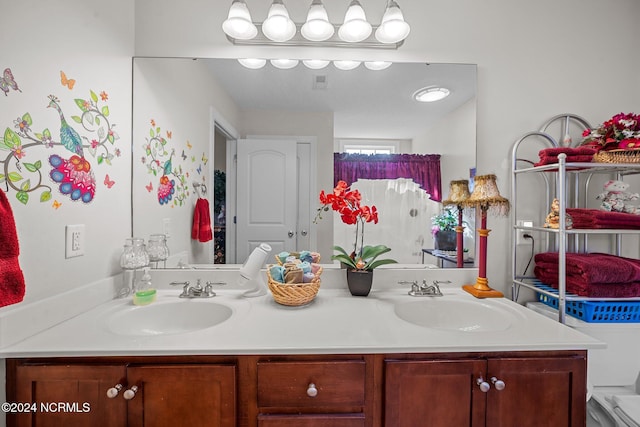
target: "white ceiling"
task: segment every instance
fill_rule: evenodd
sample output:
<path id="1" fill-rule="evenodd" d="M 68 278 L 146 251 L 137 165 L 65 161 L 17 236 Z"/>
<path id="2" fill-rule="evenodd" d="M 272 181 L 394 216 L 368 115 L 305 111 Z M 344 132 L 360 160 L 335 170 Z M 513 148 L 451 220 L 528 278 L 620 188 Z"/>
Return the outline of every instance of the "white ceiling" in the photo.
<path id="1" fill-rule="evenodd" d="M 421 134 L 440 119 L 475 97 L 476 91 L 476 64 L 449 64 L 395 63 L 385 70 L 374 72 L 361 65 L 356 70 L 340 71 L 331 64 L 320 70 L 311 70 L 301 64 L 292 69 L 285 70 L 278 69 L 269 64 L 258 70 L 247 69 L 232 59 L 198 59 L 206 62 L 220 83 L 225 87 L 240 109 L 270 109 L 314 112 L 334 111 L 334 137 L 339 138 L 410 139 Z M 412 94 L 421 88 L 434 85 L 447 87 L 451 92 L 450 96 L 441 101 L 432 103 L 420 103 L 412 99 Z M 327 89 L 313 89 L 315 76 L 324 76 L 327 81 Z"/>

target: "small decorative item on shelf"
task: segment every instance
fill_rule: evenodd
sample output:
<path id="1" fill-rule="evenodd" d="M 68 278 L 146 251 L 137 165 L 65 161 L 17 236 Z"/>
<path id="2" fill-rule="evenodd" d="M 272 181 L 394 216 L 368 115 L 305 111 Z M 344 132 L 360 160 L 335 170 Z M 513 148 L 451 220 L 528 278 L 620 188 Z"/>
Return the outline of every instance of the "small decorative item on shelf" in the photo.
<path id="1" fill-rule="evenodd" d="M 155 264 L 155 268 L 159 266 L 158 262 L 163 261 L 163 267 L 166 267 L 166 261 L 169 256 L 169 250 L 165 234 L 152 234 L 149 238 L 147 246 L 147 251 L 149 255 L 149 260 Z"/>
<path id="2" fill-rule="evenodd" d="M 271 265 L 267 266 L 267 270 L 268 286 L 275 301 L 281 305 L 292 306 L 300 306 L 308 304 L 313 301 L 319 290 L 321 282 L 320 278 L 322 271 L 322 267 L 318 264 L 297 259 L 297 262 L 287 262 L 282 265 Z"/>
<path id="3" fill-rule="evenodd" d="M 560 221 L 560 208 L 558 199 L 554 198 L 551 205 L 551 209 L 550 213 L 546 216 L 544 226 L 542 227 L 547 228 L 558 229 Z M 567 213 L 565 215 L 565 229 L 571 229 L 573 225 L 572 217 Z"/>
<path id="4" fill-rule="evenodd" d="M 640 197 L 638 193 L 631 193 L 627 191 L 629 184 L 622 181 L 610 180 L 604 184 L 604 192 L 596 196 L 596 199 L 602 199 L 601 209 L 606 211 L 615 212 L 621 212 L 634 214 L 638 214 L 638 207 L 627 203 L 627 201 L 638 200 Z"/>
<path id="5" fill-rule="evenodd" d="M 508 215 L 510 208 L 510 204 L 508 200 L 500 195 L 496 182 L 496 177 L 494 174 L 475 176 L 474 188 L 473 192 L 464 204 L 468 207 L 473 207 L 481 209 L 481 226 L 478 232 L 480 237 L 479 260 L 479 275 L 474 285 L 464 285 L 463 289 L 478 298 L 499 297 L 503 297 L 502 293 L 489 287 L 486 276 L 487 240 L 490 231 L 487 227 L 487 212 L 490 211 L 495 214 L 504 216 Z"/>
<path id="6" fill-rule="evenodd" d="M 332 248 L 339 253 L 332 256 L 332 260 L 337 260 L 346 266 L 347 272 L 347 283 L 352 296 L 367 296 L 371 289 L 373 278 L 373 270 L 379 266 L 398 262 L 392 259 L 376 259 L 381 255 L 392 250 L 384 245 L 364 246 L 364 229 L 365 223 L 378 222 L 378 212 L 375 206 L 361 206 L 361 195 L 358 190 L 351 190 L 345 181 L 339 181 L 331 194 L 320 193 L 319 198 L 322 205 L 318 210 L 315 222 L 322 218 L 321 214 L 331 209 L 339 213 L 344 224 L 356 224 L 356 235 L 353 250 L 350 254 L 338 245 Z"/>
<path id="7" fill-rule="evenodd" d="M 126 296 L 130 294 L 134 288 L 134 284 L 136 279 L 136 271 L 149 265 L 150 259 L 144 243 L 144 239 L 140 238 L 126 238 L 124 248 L 120 258 L 120 264 L 124 271 L 123 276 L 123 288 L 119 291 L 119 296 Z"/>
<path id="8" fill-rule="evenodd" d="M 463 268 L 464 264 L 464 235 L 463 237 L 464 229 L 463 213 L 464 207 L 464 203 L 470 196 L 468 180 L 455 180 L 450 182 L 450 187 L 449 198 L 443 201 L 443 205 L 447 206 L 454 205 L 457 207 L 458 219 L 457 226 L 455 227 L 456 237 L 456 245 L 457 255 L 456 259 L 457 263 L 457 268 Z M 435 249 L 439 249 L 437 245 Z"/>
<path id="9" fill-rule="evenodd" d="M 304 262 L 315 263 L 319 263 L 321 258 L 320 254 L 317 252 L 313 252 L 304 250 L 299 252 L 290 252 L 284 251 L 276 255 L 275 254 L 276 261 L 279 265 L 283 265 L 288 262 L 298 262 L 297 260 Z"/>
<path id="10" fill-rule="evenodd" d="M 607 163 L 640 163 L 640 116 L 633 113 L 619 113 L 603 123 L 598 127 L 594 129 L 586 129 L 583 133 L 583 141 L 581 145 L 591 147 L 598 150 L 592 159 L 596 162 Z"/>

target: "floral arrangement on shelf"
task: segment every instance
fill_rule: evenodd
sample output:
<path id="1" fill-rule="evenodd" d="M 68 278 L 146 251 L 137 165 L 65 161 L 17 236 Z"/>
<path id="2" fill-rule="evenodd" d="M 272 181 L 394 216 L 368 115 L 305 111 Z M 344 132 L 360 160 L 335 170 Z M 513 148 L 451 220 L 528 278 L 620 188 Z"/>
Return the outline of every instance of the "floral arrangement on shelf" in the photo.
<path id="1" fill-rule="evenodd" d="M 378 212 L 375 206 L 361 205 L 361 193 L 357 190 L 351 190 L 345 181 L 339 181 L 331 194 L 326 194 L 323 189 L 320 193 L 319 198 L 322 205 L 318 209 L 314 224 L 322 218 L 322 213 L 331 210 L 338 212 L 343 223 L 350 225 L 356 225 L 356 236 L 352 252 L 349 253 L 338 245 L 332 248 L 339 253 L 332 256 L 332 260 L 338 260 L 354 270 L 371 271 L 381 265 L 396 263 L 394 259 L 378 259 L 379 256 L 392 250 L 384 245 L 364 246 L 364 233 L 365 223 L 378 223 Z"/>
<path id="2" fill-rule="evenodd" d="M 583 140 L 581 145 L 604 151 L 621 149 L 624 150 L 633 150 L 640 149 L 640 116 L 633 113 L 619 113 L 603 123 L 595 129 L 586 129 L 582 134 Z"/>
<path id="3" fill-rule="evenodd" d="M 432 216 L 431 220 L 432 224 L 431 232 L 434 237 L 438 232 L 443 231 L 454 231 L 456 226 L 458 225 L 458 218 L 456 213 L 454 213 L 452 208 L 445 208 L 442 213 Z"/>

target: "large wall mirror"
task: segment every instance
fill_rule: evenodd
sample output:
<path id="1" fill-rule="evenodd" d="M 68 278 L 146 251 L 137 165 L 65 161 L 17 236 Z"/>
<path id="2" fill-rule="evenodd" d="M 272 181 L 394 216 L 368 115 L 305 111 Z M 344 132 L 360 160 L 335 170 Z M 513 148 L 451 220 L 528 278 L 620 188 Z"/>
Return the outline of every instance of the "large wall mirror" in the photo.
<path id="1" fill-rule="evenodd" d="M 260 69 L 248 69 L 233 59 L 133 58 L 133 163 L 132 195 L 133 235 L 147 239 L 153 234 L 168 234 L 171 254 L 192 264 L 241 263 L 260 237 L 248 236 L 243 216 L 254 216 L 264 223 L 271 225 L 292 193 L 297 209 L 293 219 L 297 228 L 291 229 L 299 249 L 319 249 L 324 260 L 329 260 L 332 245 L 350 241 L 353 231 L 329 217 L 313 223 L 320 190 L 330 191 L 333 185 L 333 157 L 347 147 L 390 148 L 397 153 L 441 154 L 442 199 L 447 197 L 449 181 L 468 178 L 475 165 L 476 111 L 476 66 L 472 64 L 395 63 L 385 70 L 373 71 L 363 66 L 347 71 L 337 69 L 332 63 L 321 69 L 311 69 L 300 63 L 292 69 L 279 69 L 268 63 Z M 401 216 L 370 227 L 371 238 L 392 247 L 403 247 L 408 253 L 396 256 L 403 263 L 423 263 L 422 248 L 433 248 L 430 217 L 443 207 L 434 201 L 425 207 L 416 209 L 413 198 L 380 200 L 376 183 L 358 182 L 366 203 L 375 203 L 381 212 L 400 212 Z M 216 231 L 224 230 L 225 240 L 200 242 L 193 218 L 198 198 L 207 199 L 214 212 L 211 222 Z M 254 148 L 279 143 L 291 152 L 294 164 L 292 175 L 284 172 L 285 166 L 255 154 Z M 450 96 L 438 102 L 421 103 L 412 98 L 417 90 L 431 86 L 441 86 L 450 89 Z M 245 178 L 262 167 L 270 177 L 247 184 Z M 393 192 L 405 193 L 417 190 L 411 182 L 401 182 Z M 261 195 L 262 199 L 247 206 L 243 200 L 248 193 Z M 414 223 L 402 235 L 397 228 L 404 223 Z M 391 191 L 392 185 L 385 182 L 383 193 Z M 472 236 L 466 246 L 473 248 Z M 246 157 L 258 159 L 247 163 Z"/>

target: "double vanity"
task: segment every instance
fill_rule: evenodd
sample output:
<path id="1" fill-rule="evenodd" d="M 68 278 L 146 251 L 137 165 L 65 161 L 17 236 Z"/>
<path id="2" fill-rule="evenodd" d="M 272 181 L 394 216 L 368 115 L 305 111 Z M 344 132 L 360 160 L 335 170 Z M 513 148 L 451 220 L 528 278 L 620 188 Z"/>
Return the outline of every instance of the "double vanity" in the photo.
<path id="1" fill-rule="evenodd" d="M 603 347 L 602 343 L 505 299 L 478 300 L 460 289 L 463 284 L 473 282 L 475 269 L 446 270 L 377 268 L 369 297 L 352 297 L 345 286 L 343 270 L 329 266 L 324 269 L 320 291 L 313 302 L 301 308 L 278 305 L 269 294 L 248 299 L 237 282 L 237 271 L 170 270 L 153 272 L 153 281 L 158 290 L 157 301 L 147 306 L 134 306 L 129 298 L 112 300 L 2 350 L 7 360 L 7 400 L 11 402 L 67 402 L 67 410 L 52 412 L 23 410 L 21 414 L 7 414 L 8 425 L 80 425 L 301 426 L 526 426 L 585 426 L 587 349 Z M 194 283 L 198 280 L 216 282 L 214 298 L 179 298 L 182 288 L 169 285 L 177 280 Z M 412 287 L 398 282 L 438 282 L 442 296 L 409 296 Z"/>

